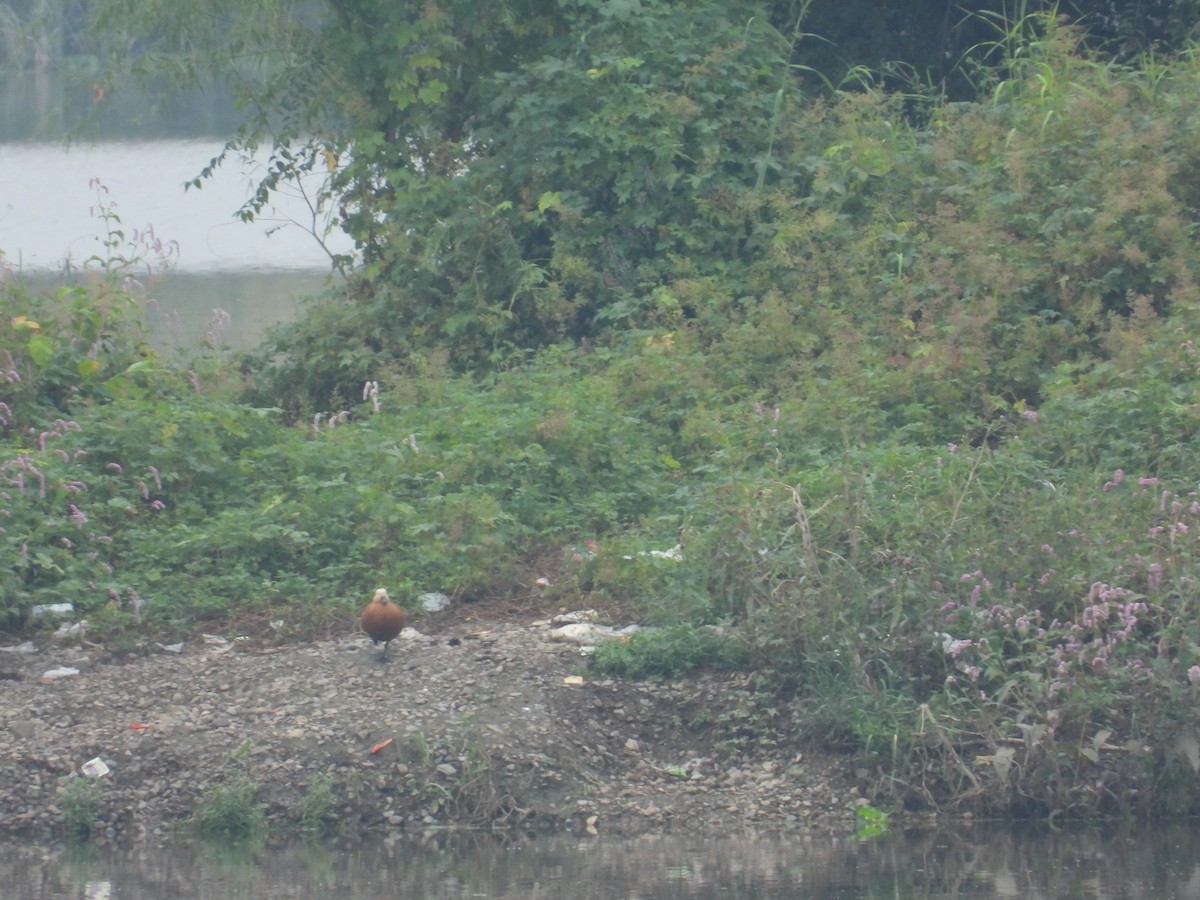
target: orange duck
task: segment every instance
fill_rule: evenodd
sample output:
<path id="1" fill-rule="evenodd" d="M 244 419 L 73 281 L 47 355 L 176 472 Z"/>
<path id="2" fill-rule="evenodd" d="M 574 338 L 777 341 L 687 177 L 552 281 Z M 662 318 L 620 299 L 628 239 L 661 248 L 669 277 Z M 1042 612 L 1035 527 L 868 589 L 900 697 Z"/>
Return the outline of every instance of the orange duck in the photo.
<path id="1" fill-rule="evenodd" d="M 385 659 L 390 641 L 397 637 L 404 627 L 405 613 L 400 606 L 391 601 L 385 589 L 381 588 L 375 591 L 373 598 L 364 608 L 361 614 L 361 622 L 363 630 L 372 640 L 374 644 L 384 642 L 384 649 L 380 659 Z"/>

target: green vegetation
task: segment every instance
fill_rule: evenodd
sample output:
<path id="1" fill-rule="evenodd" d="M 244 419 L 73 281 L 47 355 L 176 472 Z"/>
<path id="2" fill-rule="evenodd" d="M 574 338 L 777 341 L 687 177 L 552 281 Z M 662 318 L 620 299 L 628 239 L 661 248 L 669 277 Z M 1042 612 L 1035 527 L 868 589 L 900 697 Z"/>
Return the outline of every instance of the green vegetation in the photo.
<path id="1" fill-rule="evenodd" d="M 258 352 L 234 363 L 215 351 L 183 363 L 155 355 L 138 336 L 135 298 L 122 289 L 119 228 L 93 280 L 41 295 L 6 279 L 0 335 L 0 530 L 1 627 L 30 628 L 32 605 L 68 601 L 116 629 L 192 629 L 209 620 L 266 615 L 302 627 L 355 608 L 380 583 L 401 597 L 432 589 L 468 598 L 524 594 L 541 575 L 562 603 L 632 608 L 660 631 L 600 650 L 596 665 L 632 676 L 679 676 L 702 665 L 755 673 L 754 739 L 818 740 L 860 755 L 876 791 L 871 804 L 1020 815 L 1162 815 L 1200 812 L 1200 608 L 1200 495 L 1193 448 L 1200 427 L 1197 265 L 1200 64 L 1192 53 L 1119 63 L 1085 48 L 1074 30 L 1040 16 L 987 41 L 968 67 L 978 97 L 950 104 L 935 91 L 888 93 L 860 71 L 854 90 L 812 90 L 799 55 L 809 36 L 752 16 L 752 5 L 589 4 L 494 20 L 447 4 L 440 18 L 361 2 L 317 32 L 317 76 L 262 82 L 292 131 L 277 134 L 277 182 L 320 161 L 363 255 L 347 278 Z M 254 827 L 253 790 L 234 786 L 205 804 L 215 829 Z M 337 133 L 309 128 L 334 95 L 343 105 Z M 731 741 L 750 739 L 731 717 Z M 681 559 L 652 556 L 678 544 Z"/>
<path id="2" fill-rule="evenodd" d="M 190 823 L 197 836 L 207 839 L 230 842 L 263 837 L 267 827 L 264 805 L 257 800 L 258 784 L 245 777 L 238 777 L 228 784 L 215 786 L 209 789 L 201 799 Z"/>
<path id="3" fill-rule="evenodd" d="M 98 779 L 75 776 L 70 776 L 59 789 L 58 801 L 67 835 L 73 839 L 83 839 L 89 837 L 98 818 L 101 795 L 101 786 Z"/>
<path id="4" fill-rule="evenodd" d="M 324 772 L 313 777 L 307 790 L 301 798 L 299 819 L 301 829 L 311 835 L 323 835 L 337 828 L 336 797 L 333 790 L 333 777 L 330 773 Z"/>
<path id="5" fill-rule="evenodd" d="M 889 814 L 869 805 L 856 807 L 855 814 L 855 836 L 861 841 L 869 840 L 886 834 L 889 830 Z"/>
<path id="6" fill-rule="evenodd" d="M 594 661 L 597 670 L 629 678 L 674 677 L 699 669 L 717 669 L 736 670 L 746 666 L 749 651 L 740 642 L 723 635 L 720 631 L 688 623 L 681 623 L 636 633 L 627 640 L 610 640 L 597 646 Z"/>

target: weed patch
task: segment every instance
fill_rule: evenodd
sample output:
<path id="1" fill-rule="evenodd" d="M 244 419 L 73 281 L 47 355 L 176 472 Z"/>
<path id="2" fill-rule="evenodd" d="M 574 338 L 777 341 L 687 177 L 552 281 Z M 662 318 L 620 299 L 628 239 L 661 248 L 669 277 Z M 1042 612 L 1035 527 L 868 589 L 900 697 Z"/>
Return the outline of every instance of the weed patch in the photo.
<path id="1" fill-rule="evenodd" d="M 735 670 L 745 665 L 749 657 L 747 646 L 735 636 L 717 629 L 687 624 L 679 624 L 636 633 L 625 640 L 607 640 L 598 644 L 593 660 L 594 667 L 601 673 L 636 679 L 651 677 L 672 678 L 702 669 Z"/>
<path id="2" fill-rule="evenodd" d="M 99 779 L 71 776 L 59 790 L 58 801 L 65 828 L 69 838 L 82 839 L 89 837 L 98 818 L 102 789 Z"/>
<path id="3" fill-rule="evenodd" d="M 204 794 L 190 821 L 190 826 L 197 835 L 208 839 L 231 842 L 262 836 L 266 830 L 265 806 L 257 800 L 258 785 L 248 778 L 239 777 L 227 784 L 213 786 Z"/>

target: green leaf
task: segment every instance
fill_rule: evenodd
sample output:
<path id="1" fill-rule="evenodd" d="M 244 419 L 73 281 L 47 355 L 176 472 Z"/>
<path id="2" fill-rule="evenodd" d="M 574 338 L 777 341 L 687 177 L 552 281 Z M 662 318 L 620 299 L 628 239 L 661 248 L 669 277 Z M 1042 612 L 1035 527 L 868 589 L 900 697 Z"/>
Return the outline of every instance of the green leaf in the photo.
<path id="1" fill-rule="evenodd" d="M 441 60 L 435 56 L 428 54 L 417 54 L 409 57 L 408 62 L 413 69 L 434 68 L 441 68 Z"/>
<path id="2" fill-rule="evenodd" d="M 52 358 L 56 348 L 53 340 L 45 334 L 39 333 L 31 336 L 27 346 L 30 357 L 37 366 L 44 366 Z"/>
<path id="3" fill-rule="evenodd" d="M 449 86 L 444 81 L 434 79 L 430 81 L 418 90 L 418 97 L 422 103 L 429 105 L 437 104 L 445 93 L 449 90 Z"/>

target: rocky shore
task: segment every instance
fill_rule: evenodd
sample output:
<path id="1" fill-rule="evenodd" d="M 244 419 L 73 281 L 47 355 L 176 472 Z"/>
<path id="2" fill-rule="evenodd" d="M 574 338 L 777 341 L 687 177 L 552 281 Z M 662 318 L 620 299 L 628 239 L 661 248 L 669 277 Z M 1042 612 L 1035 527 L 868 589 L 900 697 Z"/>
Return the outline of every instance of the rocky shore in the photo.
<path id="1" fill-rule="evenodd" d="M 574 639 L 548 618 L 487 619 L 458 610 L 423 618 L 394 641 L 386 663 L 349 617 L 341 633 L 317 642 L 288 638 L 283 624 L 247 636 L 229 632 L 117 654 L 89 641 L 8 643 L 0 652 L 0 833 L 53 837 L 65 834 L 71 786 L 80 778 L 96 780 L 94 834 L 110 840 L 135 841 L 167 834 L 186 824 L 219 786 L 248 785 L 272 827 L 293 828 L 319 820 L 350 832 L 447 826 L 505 826 L 624 834 L 656 830 L 718 831 L 754 824 L 782 829 L 852 827 L 857 795 L 852 761 L 794 745 L 730 747 L 713 724 L 747 706 L 751 692 L 737 676 L 702 676 L 676 683 L 630 682 L 597 677 Z"/>

